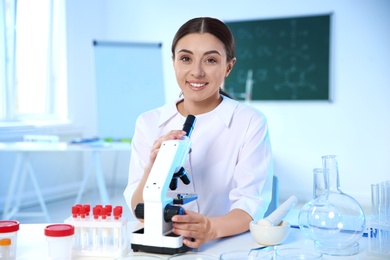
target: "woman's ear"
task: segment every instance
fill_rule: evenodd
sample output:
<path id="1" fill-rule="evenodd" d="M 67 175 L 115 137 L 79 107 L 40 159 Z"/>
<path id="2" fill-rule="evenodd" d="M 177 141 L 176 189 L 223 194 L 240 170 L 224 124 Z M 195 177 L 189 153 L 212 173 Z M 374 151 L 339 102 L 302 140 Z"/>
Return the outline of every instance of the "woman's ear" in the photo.
<path id="1" fill-rule="evenodd" d="M 227 69 L 225 77 L 229 77 L 228 76 L 232 70 L 234 65 L 236 61 L 236 58 L 234 58 L 228 63 L 227 68 Z"/>

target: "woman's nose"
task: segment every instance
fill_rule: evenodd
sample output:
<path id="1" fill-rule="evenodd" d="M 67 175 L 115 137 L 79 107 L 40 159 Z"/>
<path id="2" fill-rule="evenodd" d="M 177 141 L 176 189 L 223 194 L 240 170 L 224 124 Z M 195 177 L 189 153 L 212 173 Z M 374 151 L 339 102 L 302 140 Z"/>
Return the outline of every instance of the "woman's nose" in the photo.
<path id="1" fill-rule="evenodd" d="M 192 69 L 192 75 L 195 77 L 200 78 L 198 77 L 203 77 L 205 76 L 205 72 L 204 71 L 201 63 L 194 63 L 194 65 Z"/>

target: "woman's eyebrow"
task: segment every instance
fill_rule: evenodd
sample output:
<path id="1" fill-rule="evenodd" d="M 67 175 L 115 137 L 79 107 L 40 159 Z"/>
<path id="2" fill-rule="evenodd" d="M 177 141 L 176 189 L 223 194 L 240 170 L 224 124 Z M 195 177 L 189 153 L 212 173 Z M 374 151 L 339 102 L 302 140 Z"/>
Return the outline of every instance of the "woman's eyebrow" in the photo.
<path id="1" fill-rule="evenodd" d="M 186 49 L 182 49 L 178 51 L 178 53 L 183 52 L 191 54 L 192 54 L 194 53 Z"/>
<path id="2" fill-rule="evenodd" d="M 204 55 L 215 54 L 222 55 L 216 50 L 210 50 L 212 51 L 208 51 L 204 53 Z"/>
<path id="3" fill-rule="evenodd" d="M 212 50 L 205 52 L 203 55 L 215 54 L 222 55 L 216 50 Z M 182 49 L 178 51 L 178 53 L 183 52 L 191 54 L 193 54 L 193 52 L 189 50 L 185 49 Z"/>

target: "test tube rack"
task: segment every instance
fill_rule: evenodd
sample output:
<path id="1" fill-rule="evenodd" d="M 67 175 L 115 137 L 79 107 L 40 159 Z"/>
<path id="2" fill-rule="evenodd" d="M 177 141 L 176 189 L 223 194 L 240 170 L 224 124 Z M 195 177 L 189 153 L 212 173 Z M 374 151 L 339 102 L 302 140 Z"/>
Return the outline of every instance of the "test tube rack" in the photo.
<path id="1" fill-rule="evenodd" d="M 100 205 L 94 206 L 91 214 L 90 205 L 81 205 L 79 204 L 72 207 L 72 215 L 63 222 L 75 226 L 75 236 L 72 254 L 74 256 L 110 257 L 118 257 L 125 256 L 128 252 L 127 218 L 122 217 L 122 206 L 117 206 L 113 208 L 109 205 L 104 206 Z"/>
<path id="2" fill-rule="evenodd" d="M 367 223 L 368 231 L 368 247 L 367 254 L 382 257 L 386 257 L 386 259 L 390 259 L 390 180 L 379 183 L 371 184 L 371 200 L 372 212 L 371 221 Z"/>
<path id="3" fill-rule="evenodd" d="M 372 222 L 368 224 L 368 248 L 367 253 L 370 255 L 381 257 L 388 257 L 389 260 L 390 258 L 390 224 L 381 223 L 377 222 Z"/>

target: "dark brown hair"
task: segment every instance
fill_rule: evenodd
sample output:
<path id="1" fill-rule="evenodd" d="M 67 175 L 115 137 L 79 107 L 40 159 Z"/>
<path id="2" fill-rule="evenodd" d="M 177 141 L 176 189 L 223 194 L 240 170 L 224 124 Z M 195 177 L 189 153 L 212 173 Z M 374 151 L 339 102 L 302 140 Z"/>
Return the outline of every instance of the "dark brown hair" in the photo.
<path id="1" fill-rule="evenodd" d="M 234 38 L 232 33 L 225 23 L 217 19 L 209 17 L 200 17 L 198 18 L 194 18 L 188 21 L 182 25 L 176 33 L 173 40 L 171 47 L 172 57 L 175 57 L 175 49 L 177 44 L 180 39 L 189 34 L 194 33 L 210 33 L 221 41 L 224 45 L 227 56 L 227 62 L 229 62 L 235 58 L 235 43 Z M 221 89 L 220 88 L 220 93 L 228 97 L 233 98 Z"/>

